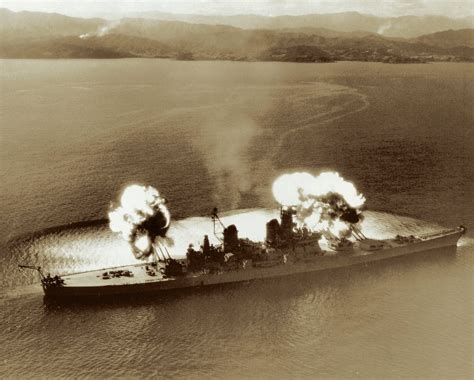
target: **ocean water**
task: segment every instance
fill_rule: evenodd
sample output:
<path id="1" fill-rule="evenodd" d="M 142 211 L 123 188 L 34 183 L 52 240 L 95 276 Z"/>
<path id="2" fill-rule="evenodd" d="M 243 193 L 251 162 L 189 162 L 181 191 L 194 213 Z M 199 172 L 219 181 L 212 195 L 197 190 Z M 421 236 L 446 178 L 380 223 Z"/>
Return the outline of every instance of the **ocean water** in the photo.
<path id="1" fill-rule="evenodd" d="M 163 60 L 129 59 L 119 60 L 0 60 L 0 211 L 0 377 L 42 377 L 313 378 L 386 377 L 473 378 L 473 335 L 474 213 L 473 64 L 388 65 L 373 63 L 304 64 L 225 62 L 179 62 Z M 188 243 L 195 242 L 212 228 L 208 216 L 215 205 L 223 211 L 226 222 L 236 222 L 242 235 L 258 239 L 264 222 L 276 211 L 270 185 L 279 174 L 296 170 L 334 170 L 355 184 L 367 199 L 363 231 L 369 236 L 384 237 L 399 233 L 418 233 L 464 224 L 469 229 L 456 249 L 398 259 L 357 268 L 161 296 L 80 304 L 60 305 L 44 302 L 35 274 L 17 270 L 17 263 L 39 264 L 48 271 L 65 273 L 134 262 L 127 245 L 107 229 L 106 213 L 126 185 L 136 183 L 154 185 L 168 200 L 172 217 L 173 254 L 180 257 Z"/>

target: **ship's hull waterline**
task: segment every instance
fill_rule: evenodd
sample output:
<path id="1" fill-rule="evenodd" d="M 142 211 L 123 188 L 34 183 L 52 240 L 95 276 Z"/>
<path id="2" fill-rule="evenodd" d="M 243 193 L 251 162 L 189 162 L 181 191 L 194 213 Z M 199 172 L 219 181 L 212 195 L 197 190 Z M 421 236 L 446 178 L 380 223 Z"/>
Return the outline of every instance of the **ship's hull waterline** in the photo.
<path id="1" fill-rule="evenodd" d="M 61 298 L 92 297 L 153 293 L 172 290 L 231 283 L 245 282 L 253 280 L 287 276 L 302 273 L 314 272 L 352 266 L 406 255 L 424 251 L 429 251 L 447 247 L 455 247 L 464 230 L 460 227 L 431 237 L 403 244 L 389 244 L 385 247 L 374 251 L 365 251 L 359 248 L 348 251 L 334 252 L 325 251 L 323 256 L 315 249 L 313 253 L 309 251 L 302 257 L 292 255 L 290 249 L 287 261 L 268 267 L 256 267 L 249 264 L 243 268 L 220 272 L 213 274 L 188 274 L 184 276 L 163 278 L 157 270 L 157 276 L 150 276 L 146 274 L 148 264 L 140 264 L 79 273 L 63 276 L 64 286 L 43 288 L 47 297 Z M 110 271 L 130 271 L 134 276 L 128 277 L 112 278 L 108 280 L 102 279 L 103 272 Z M 385 242 L 394 242 L 394 240 L 386 240 Z"/>

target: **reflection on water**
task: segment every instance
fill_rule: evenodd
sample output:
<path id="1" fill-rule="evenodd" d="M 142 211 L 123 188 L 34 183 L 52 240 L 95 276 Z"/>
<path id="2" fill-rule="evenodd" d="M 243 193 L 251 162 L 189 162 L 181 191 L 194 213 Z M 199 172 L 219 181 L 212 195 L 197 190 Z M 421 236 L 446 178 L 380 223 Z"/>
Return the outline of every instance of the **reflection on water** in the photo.
<path id="1" fill-rule="evenodd" d="M 7 333 L 11 340 L 10 347 L 41 359 L 35 362 L 36 374 L 43 376 L 66 376 L 71 365 L 76 366 L 75 357 L 93 368 L 79 369 L 78 375 L 92 372 L 104 376 L 115 376 L 119 365 L 131 376 L 208 376 L 227 377 L 252 376 L 252 371 L 262 370 L 273 376 L 286 377 L 297 371 L 302 376 L 309 376 L 316 371 L 329 374 L 342 372 L 348 375 L 380 376 L 386 371 L 387 361 L 405 359 L 403 350 L 392 349 L 400 339 L 413 350 L 415 342 L 409 335 L 416 333 L 421 348 L 429 344 L 433 329 L 437 329 L 437 337 L 444 340 L 451 351 L 459 344 L 459 324 L 467 320 L 455 310 L 436 309 L 437 316 L 429 326 L 421 322 L 419 313 L 432 313 L 429 299 L 436 295 L 441 306 L 447 298 L 460 297 L 436 278 L 440 273 L 453 272 L 459 259 L 454 248 L 427 252 L 357 267 L 254 282 L 166 293 L 155 297 L 108 299 L 70 304 L 47 302 L 40 309 L 41 295 L 8 300 L 7 305 L 12 312 L 7 319 Z M 29 368 L 11 352 L 4 356 L 16 374 L 26 374 Z M 454 354 L 450 351 L 444 358 L 454 360 L 460 371 L 464 369 L 468 352 Z M 393 374 L 410 373 L 414 376 L 426 372 L 426 367 L 404 368 L 393 365 Z M 365 355 L 374 355 L 374 350 L 380 350 L 368 368 L 360 362 Z M 20 310 L 26 307 L 34 311 L 26 320 Z M 93 333 L 84 335 L 83 324 L 93 326 Z M 422 365 L 427 365 L 433 356 L 422 356 Z M 441 328 L 445 319 L 450 321 L 446 331 Z M 57 358 L 54 362 L 45 360 L 52 355 Z M 35 336 L 35 344 L 30 343 L 30 336 Z M 465 274 L 458 280 L 467 281 Z M 408 302 L 410 309 L 403 308 Z"/>

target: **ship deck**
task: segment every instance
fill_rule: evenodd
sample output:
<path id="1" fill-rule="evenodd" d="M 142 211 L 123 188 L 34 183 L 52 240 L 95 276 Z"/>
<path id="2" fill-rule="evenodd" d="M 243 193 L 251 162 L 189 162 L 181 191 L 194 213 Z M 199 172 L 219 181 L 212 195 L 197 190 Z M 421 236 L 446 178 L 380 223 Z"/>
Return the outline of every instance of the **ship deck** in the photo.
<path id="1" fill-rule="evenodd" d="M 150 272 L 151 264 L 147 263 L 136 264 L 90 271 L 70 274 L 62 276 L 66 287 L 85 287 L 89 286 L 93 287 L 98 286 L 125 285 L 141 284 L 145 283 L 154 282 L 166 281 L 159 269 L 160 266 L 165 266 L 161 263 L 158 263 L 158 268 L 153 270 L 153 275 L 148 274 L 152 272 Z M 132 273 L 130 276 L 114 274 L 120 272 L 119 271 Z M 105 272 L 109 275 L 104 276 Z"/>
<path id="2" fill-rule="evenodd" d="M 176 280 L 173 277 L 169 278 L 163 276 L 159 268 L 164 268 L 164 263 L 160 262 L 154 266 L 150 263 L 146 263 L 134 264 L 112 268 L 102 269 L 66 275 L 61 276 L 64 281 L 64 288 L 77 288 L 100 287 L 153 284 L 166 282 Z M 324 243 L 321 244 L 322 254 L 318 255 L 313 254 L 305 260 L 316 266 L 320 263 L 325 267 L 336 259 L 343 258 L 345 262 L 351 263 L 364 262 L 376 260 L 380 257 L 388 255 L 390 251 L 397 251 L 404 250 L 404 247 L 413 247 L 413 251 L 420 250 L 418 246 L 426 246 L 425 242 L 435 241 L 444 238 L 449 238 L 458 235 L 454 242 L 454 244 L 463 232 L 459 228 L 414 238 L 375 240 L 381 247 L 371 250 L 365 250 L 360 248 L 357 242 L 352 249 L 337 251 L 329 249 L 328 245 Z M 289 264 L 296 264 L 301 260 L 289 252 Z M 203 277 L 203 274 L 193 274 L 191 273 L 184 276 L 186 278 L 199 277 Z"/>

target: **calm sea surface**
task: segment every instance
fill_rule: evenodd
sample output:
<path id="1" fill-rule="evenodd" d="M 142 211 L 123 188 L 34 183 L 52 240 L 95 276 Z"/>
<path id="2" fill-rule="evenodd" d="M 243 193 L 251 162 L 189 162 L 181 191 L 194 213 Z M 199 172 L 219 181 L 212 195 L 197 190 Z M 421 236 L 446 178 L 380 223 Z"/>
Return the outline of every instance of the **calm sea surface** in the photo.
<path id="1" fill-rule="evenodd" d="M 128 60 L 2 60 L 0 64 L 0 377 L 116 377 L 245 378 L 386 377 L 473 378 L 474 171 L 473 102 L 474 64 L 387 65 L 374 63 L 297 64 L 287 63 L 187 62 L 132 59 Z M 393 260 L 360 268 L 153 297 L 88 304 L 56 305 L 44 302 L 34 274 L 17 271 L 17 263 L 41 265 L 48 271 L 71 272 L 134 262 L 126 244 L 108 231 L 105 219 L 109 207 L 128 183 L 152 184 L 166 196 L 175 221 L 170 232 L 174 240 L 173 255 L 182 256 L 185 246 L 210 230 L 209 212 L 215 205 L 226 212 L 226 221 L 240 223 L 240 234 L 257 238 L 262 231 L 247 226 L 262 225 L 275 207 L 270 188 L 275 177 L 286 171 L 305 170 L 315 173 L 330 169 L 355 183 L 368 200 L 363 232 L 375 238 L 465 224 L 470 231 L 455 250 Z"/>

